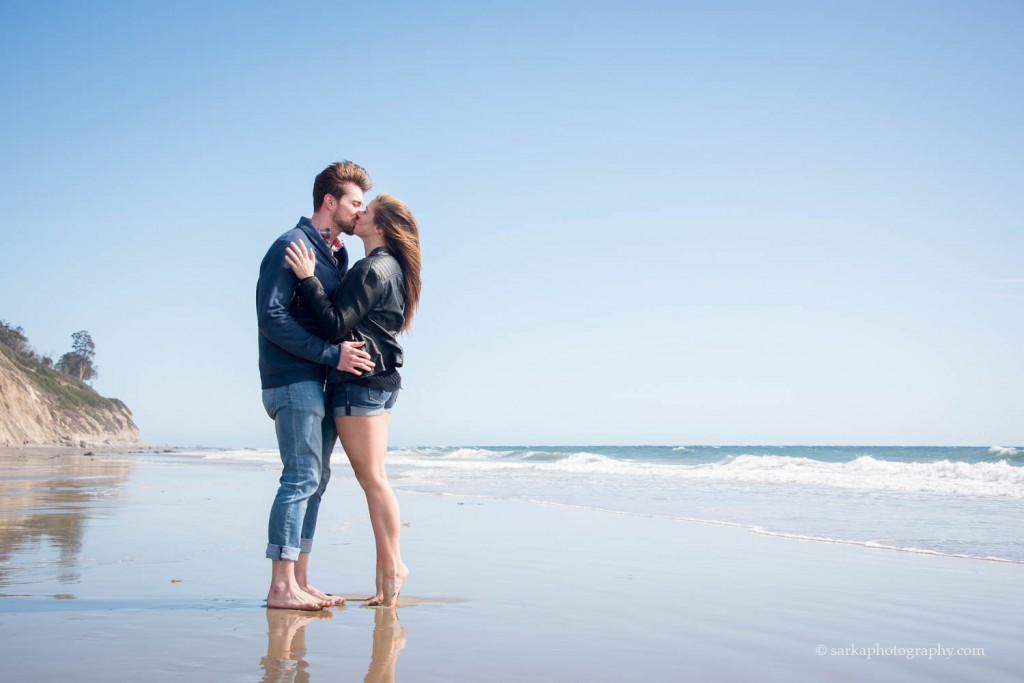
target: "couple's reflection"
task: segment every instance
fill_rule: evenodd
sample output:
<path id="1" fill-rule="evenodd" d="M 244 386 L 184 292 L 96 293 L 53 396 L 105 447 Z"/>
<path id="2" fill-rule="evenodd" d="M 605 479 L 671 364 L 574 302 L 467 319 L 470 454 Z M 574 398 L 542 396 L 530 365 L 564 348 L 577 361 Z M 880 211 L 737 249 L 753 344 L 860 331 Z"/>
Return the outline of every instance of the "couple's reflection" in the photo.
<path id="1" fill-rule="evenodd" d="M 330 611 L 306 612 L 291 610 L 267 609 L 268 639 L 267 655 L 260 661 L 265 674 L 261 680 L 265 683 L 302 683 L 310 681 L 305 644 L 305 627 L 311 621 L 330 618 L 334 616 Z M 363 683 L 390 683 L 394 681 L 395 667 L 397 656 L 406 643 L 406 634 L 398 619 L 397 609 L 378 608 L 374 610 L 374 625 L 370 663 Z"/>
<path id="2" fill-rule="evenodd" d="M 76 584 L 80 583 L 81 555 L 85 533 L 94 516 L 120 504 L 115 498 L 133 476 L 134 464 L 129 458 L 113 455 L 98 457 L 71 454 L 47 455 L 41 448 L 38 454 L 0 457 L 0 590 L 16 584 L 44 583 Z"/>
<path id="3" fill-rule="evenodd" d="M 308 664 L 305 659 L 305 626 L 309 621 L 332 618 L 334 614 L 325 610 L 317 612 L 306 612 L 268 608 L 266 612 L 268 635 L 267 655 L 260 661 L 264 672 L 262 682 L 296 683 L 309 681 Z"/>
<path id="4" fill-rule="evenodd" d="M 403 649 L 406 643 L 406 632 L 399 622 L 396 608 L 375 608 L 371 658 L 369 668 L 363 683 L 393 683 L 395 676 L 395 666 L 398 653 Z"/>

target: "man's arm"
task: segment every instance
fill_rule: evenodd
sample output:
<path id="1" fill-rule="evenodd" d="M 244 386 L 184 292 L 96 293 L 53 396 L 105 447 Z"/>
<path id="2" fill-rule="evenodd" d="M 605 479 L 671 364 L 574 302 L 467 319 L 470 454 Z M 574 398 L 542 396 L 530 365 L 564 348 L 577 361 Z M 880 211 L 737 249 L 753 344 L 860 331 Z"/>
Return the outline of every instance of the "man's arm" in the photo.
<path id="1" fill-rule="evenodd" d="M 257 314 L 260 333 L 276 345 L 296 356 L 311 362 L 336 367 L 340 360 L 340 348 L 310 333 L 293 318 L 289 309 L 298 280 L 284 262 L 284 244 L 279 240 L 270 248 L 261 270 L 257 286 Z"/>
<path id="2" fill-rule="evenodd" d="M 371 371 L 374 366 L 366 352 L 361 349 L 363 342 L 344 342 L 339 346 L 331 344 L 309 332 L 295 321 L 289 310 L 297 282 L 296 277 L 284 263 L 285 240 L 280 240 L 273 245 L 264 260 L 257 286 L 257 313 L 260 332 L 276 345 L 303 359 L 357 375 L 361 374 L 360 370 Z"/>

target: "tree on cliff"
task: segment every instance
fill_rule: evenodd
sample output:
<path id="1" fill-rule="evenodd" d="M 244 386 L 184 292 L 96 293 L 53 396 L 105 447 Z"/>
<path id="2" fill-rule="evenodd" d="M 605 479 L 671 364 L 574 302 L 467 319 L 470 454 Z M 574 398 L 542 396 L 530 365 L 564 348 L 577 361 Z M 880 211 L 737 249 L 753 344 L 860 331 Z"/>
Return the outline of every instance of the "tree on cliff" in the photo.
<path id="1" fill-rule="evenodd" d="M 64 354 L 57 361 L 55 369 L 83 381 L 93 380 L 98 374 L 98 368 L 94 365 L 95 351 L 95 344 L 87 331 L 81 330 L 72 334 L 72 351 Z"/>
<path id="2" fill-rule="evenodd" d="M 31 349 L 22 327 L 18 326 L 14 326 L 0 319 L 0 343 L 3 343 L 20 355 L 26 355 L 31 353 Z"/>

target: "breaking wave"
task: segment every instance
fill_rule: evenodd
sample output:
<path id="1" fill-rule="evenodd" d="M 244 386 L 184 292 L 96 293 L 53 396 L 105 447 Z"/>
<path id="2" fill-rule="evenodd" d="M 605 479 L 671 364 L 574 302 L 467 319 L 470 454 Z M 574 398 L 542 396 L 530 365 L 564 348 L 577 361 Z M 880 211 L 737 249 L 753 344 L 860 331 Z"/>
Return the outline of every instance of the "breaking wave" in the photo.
<path id="1" fill-rule="evenodd" d="M 712 463 L 686 464 L 616 458 L 585 451 L 572 452 L 517 450 L 461 449 L 408 449 L 391 451 L 388 462 L 415 467 L 487 472 L 507 471 L 544 471 L 588 474 L 672 478 L 682 480 L 710 480 L 833 487 L 879 490 L 1024 498 L 1024 469 L 1005 462 L 965 462 L 945 460 L 934 462 L 894 462 L 863 455 L 846 462 L 826 462 L 804 457 L 746 454 L 726 457 Z"/>

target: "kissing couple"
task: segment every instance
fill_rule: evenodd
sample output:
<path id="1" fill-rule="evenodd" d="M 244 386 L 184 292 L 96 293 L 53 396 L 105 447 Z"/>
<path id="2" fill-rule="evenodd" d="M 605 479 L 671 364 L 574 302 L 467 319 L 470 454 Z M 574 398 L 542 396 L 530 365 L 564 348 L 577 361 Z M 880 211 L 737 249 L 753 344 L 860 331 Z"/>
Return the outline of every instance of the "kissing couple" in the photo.
<path id="1" fill-rule="evenodd" d="M 309 582 L 309 563 L 321 500 L 330 479 L 332 451 L 339 438 L 367 501 L 376 547 L 375 594 L 367 604 L 393 607 L 409 572 L 401 557 L 399 505 L 385 472 L 390 414 L 400 392 L 403 351 L 396 336 L 409 329 L 421 295 L 419 228 L 407 204 L 383 192 L 366 204 L 363 194 L 373 187 L 365 168 L 346 160 L 326 167 L 313 181 L 313 215 L 302 218 L 272 244 L 262 262 L 257 285 L 257 315 L 259 331 L 259 366 L 264 407 L 274 422 L 283 472 L 270 514 L 266 555 L 272 562 L 272 575 L 266 603 L 269 608 L 316 610 L 344 604 L 343 598 L 323 593 Z M 349 267 L 349 256 L 340 234 L 361 238 L 366 256 Z"/>

